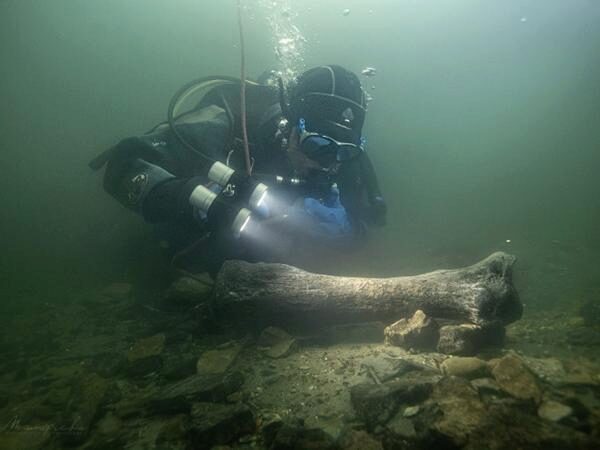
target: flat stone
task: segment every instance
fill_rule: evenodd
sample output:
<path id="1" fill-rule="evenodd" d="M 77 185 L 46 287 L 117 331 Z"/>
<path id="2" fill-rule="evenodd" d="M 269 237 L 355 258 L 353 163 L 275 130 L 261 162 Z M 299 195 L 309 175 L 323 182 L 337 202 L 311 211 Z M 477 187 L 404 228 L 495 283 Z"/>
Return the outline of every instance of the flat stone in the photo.
<path id="1" fill-rule="evenodd" d="M 441 373 L 440 368 L 441 363 L 448 357 L 442 354 L 436 353 L 419 353 L 417 354 L 408 354 L 397 357 L 395 357 L 402 360 L 405 362 L 415 366 L 415 367 L 425 371 L 437 373 Z"/>
<path id="2" fill-rule="evenodd" d="M 418 373 L 412 377 L 408 376 L 381 384 L 362 383 L 351 387 L 350 392 L 351 403 L 359 419 L 366 423 L 368 427 L 372 429 L 381 424 L 385 424 L 389 419 L 395 415 L 401 402 L 412 403 L 424 400 L 429 394 L 434 384 L 439 381 L 440 376 L 424 376 Z"/>
<path id="3" fill-rule="evenodd" d="M 127 361 L 125 370 L 128 375 L 134 377 L 143 376 L 149 373 L 159 371 L 163 365 L 161 354 L 164 348 L 165 339 L 165 335 L 161 333 L 147 338 L 140 339 L 134 343 L 127 353 Z"/>
<path id="4" fill-rule="evenodd" d="M 502 395 L 502 394 L 506 395 L 502 389 L 494 379 L 487 377 L 482 377 L 484 378 L 479 378 L 471 380 L 471 385 L 479 391 L 482 394 Z"/>
<path id="5" fill-rule="evenodd" d="M 595 388 L 600 385 L 600 367 L 588 360 L 579 358 L 565 361 L 565 369 L 567 374 L 560 384 L 568 386 L 587 386 Z"/>
<path id="6" fill-rule="evenodd" d="M 361 366 L 371 369 L 380 381 L 384 382 L 392 379 L 414 370 L 421 370 L 423 368 L 405 359 L 391 358 L 383 356 L 370 356 L 365 358 L 361 362 Z"/>
<path id="7" fill-rule="evenodd" d="M 184 308 L 188 308 L 196 304 L 205 302 L 207 298 L 212 294 L 213 286 L 211 279 L 197 279 L 189 277 L 181 277 L 172 283 L 166 291 L 163 296 L 162 302 L 164 306 L 169 306 L 175 309 Z"/>
<path id="8" fill-rule="evenodd" d="M 490 361 L 491 372 L 499 386 L 510 395 L 521 400 L 530 400 L 539 403 L 541 396 L 541 391 L 537 384 L 535 377 L 522 360 L 514 354 L 511 353 L 499 359 Z"/>
<path id="9" fill-rule="evenodd" d="M 549 400 L 542 402 L 538 409 L 538 416 L 544 419 L 554 422 L 558 422 L 567 417 L 573 414 L 573 410 L 571 407 L 555 401 Z"/>
<path id="10" fill-rule="evenodd" d="M 196 365 L 197 373 L 200 375 L 223 374 L 230 368 L 238 356 L 242 348 L 242 345 L 236 343 L 225 349 L 211 350 L 204 352 L 198 360 Z"/>
<path id="11" fill-rule="evenodd" d="M 439 326 L 435 320 L 429 317 L 422 310 L 417 310 L 410 319 L 402 319 L 390 325 L 384 329 L 385 340 L 385 344 L 398 346 L 406 348 L 423 349 L 433 349 L 438 341 L 439 337 Z"/>
<path id="12" fill-rule="evenodd" d="M 456 376 L 470 379 L 479 377 L 483 375 L 487 372 L 487 367 L 486 362 L 478 358 L 472 357 L 461 357 L 457 356 L 448 358 L 442 362 L 441 367 L 442 371 L 447 375 L 452 376 Z"/>
<path id="13" fill-rule="evenodd" d="M 127 353 L 127 358 L 130 363 L 149 357 L 160 355 L 164 349 L 165 339 L 165 335 L 161 333 L 145 338 L 140 339 L 134 343 Z"/>
<path id="14" fill-rule="evenodd" d="M 521 357 L 526 366 L 541 380 L 549 383 L 555 385 L 561 384 L 564 380 L 567 374 L 561 361 L 555 358 L 543 358 Z"/>
<path id="15" fill-rule="evenodd" d="M 263 330 L 258 340 L 259 349 L 264 352 L 264 354 L 271 358 L 276 359 L 285 357 L 292 353 L 296 349 L 297 345 L 296 339 L 280 328 L 273 327 L 269 327 Z"/>
<path id="16" fill-rule="evenodd" d="M 165 388 L 158 393 L 152 395 L 146 400 L 149 405 L 152 412 L 164 414 L 168 413 L 189 412 L 192 402 L 199 401 L 225 402 L 227 397 L 231 394 L 238 391 L 244 383 L 244 376 L 239 372 L 230 372 L 223 376 L 219 375 L 195 375 Z"/>

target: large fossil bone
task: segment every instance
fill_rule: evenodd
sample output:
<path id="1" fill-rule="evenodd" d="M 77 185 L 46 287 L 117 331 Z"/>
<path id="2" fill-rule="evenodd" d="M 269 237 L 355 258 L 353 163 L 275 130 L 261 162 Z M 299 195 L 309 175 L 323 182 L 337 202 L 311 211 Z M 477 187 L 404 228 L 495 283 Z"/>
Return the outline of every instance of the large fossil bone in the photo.
<path id="1" fill-rule="evenodd" d="M 522 306 L 512 282 L 512 266 L 517 258 L 502 252 L 497 252 L 472 266 L 450 270 L 440 270 L 419 275 L 388 278 L 369 278 L 334 276 L 311 273 L 288 265 L 263 263 L 252 264 L 240 261 L 227 261 L 217 276 L 214 292 L 214 311 L 233 317 L 263 322 L 300 324 L 306 322 L 316 325 L 380 320 L 389 322 L 412 315 L 418 308 L 433 317 L 484 326 L 492 324 L 505 325 L 521 318 Z"/>

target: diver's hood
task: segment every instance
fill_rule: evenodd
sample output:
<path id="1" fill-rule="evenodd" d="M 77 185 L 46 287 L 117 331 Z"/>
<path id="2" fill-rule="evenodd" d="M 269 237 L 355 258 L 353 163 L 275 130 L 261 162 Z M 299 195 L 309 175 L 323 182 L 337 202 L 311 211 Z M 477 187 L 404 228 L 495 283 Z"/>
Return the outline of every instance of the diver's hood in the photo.
<path id="1" fill-rule="evenodd" d="M 317 67 L 308 71 L 301 75 L 293 91 L 290 106 L 292 121 L 297 122 L 300 118 L 304 118 L 307 131 L 325 134 L 339 141 L 359 143 L 366 114 L 366 99 L 359 80 L 353 73 L 339 66 L 334 65 Z"/>

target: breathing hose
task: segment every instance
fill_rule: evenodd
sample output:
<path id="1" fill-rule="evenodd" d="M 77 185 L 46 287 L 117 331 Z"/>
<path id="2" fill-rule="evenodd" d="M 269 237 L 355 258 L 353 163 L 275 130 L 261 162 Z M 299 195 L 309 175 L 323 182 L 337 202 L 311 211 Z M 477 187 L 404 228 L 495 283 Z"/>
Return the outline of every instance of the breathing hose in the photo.
<path id="1" fill-rule="evenodd" d="M 241 0 L 237 0 L 238 12 L 238 23 L 240 39 L 241 59 L 241 74 L 240 78 L 241 82 L 240 95 L 240 110 L 242 132 L 246 165 L 246 169 L 248 176 L 251 176 L 252 168 L 250 157 L 247 128 L 246 105 L 246 83 L 245 60 L 245 46 L 243 30 Z"/>

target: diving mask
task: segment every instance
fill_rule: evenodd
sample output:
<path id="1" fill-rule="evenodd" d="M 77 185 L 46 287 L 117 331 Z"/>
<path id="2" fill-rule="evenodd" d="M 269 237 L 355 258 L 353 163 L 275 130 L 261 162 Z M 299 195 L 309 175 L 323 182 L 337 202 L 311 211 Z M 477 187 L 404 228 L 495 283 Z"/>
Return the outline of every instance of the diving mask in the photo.
<path id="1" fill-rule="evenodd" d="M 316 160 L 335 156 L 336 162 L 343 162 L 351 160 L 359 156 L 364 151 L 362 139 L 360 145 L 348 142 L 340 142 L 329 136 L 319 133 L 306 131 L 305 122 L 302 118 L 299 121 L 299 148 L 308 158 Z"/>

